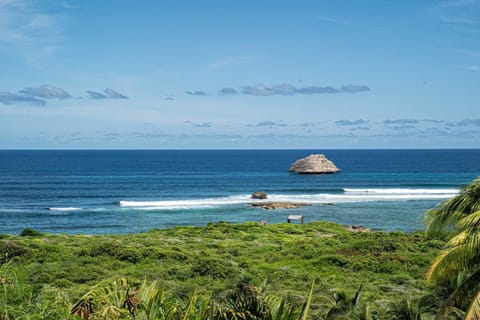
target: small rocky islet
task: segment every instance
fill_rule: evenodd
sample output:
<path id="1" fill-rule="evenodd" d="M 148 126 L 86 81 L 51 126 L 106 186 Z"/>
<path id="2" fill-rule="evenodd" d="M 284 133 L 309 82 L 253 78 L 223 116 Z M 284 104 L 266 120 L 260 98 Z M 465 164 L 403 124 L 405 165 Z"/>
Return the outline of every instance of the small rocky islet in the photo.
<path id="1" fill-rule="evenodd" d="M 275 209 L 292 209 L 297 208 L 303 206 L 310 206 L 309 203 L 302 202 L 280 201 L 260 201 L 254 202 L 249 203 L 250 206 L 264 209 L 268 210 Z M 255 191 L 250 197 L 251 199 L 258 200 L 264 200 L 268 198 L 267 194 L 262 191 Z"/>
<path id="2" fill-rule="evenodd" d="M 252 199 L 262 200 L 267 198 L 267 194 L 265 192 L 261 191 L 257 191 L 253 193 L 250 197 Z"/>
<path id="3" fill-rule="evenodd" d="M 298 208 L 302 206 L 310 206 L 311 204 L 303 202 L 285 202 L 275 201 L 271 201 L 269 202 L 255 202 L 249 203 L 250 206 L 260 208 L 267 210 L 278 209 L 293 209 Z"/>
<path id="4" fill-rule="evenodd" d="M 292 164 L 289 170 L 291 172 L 295 172 L 301 174 L 327 174 L 341 171 L 333 162 L 327 159 L 325 155 L 321 154 L 312 154 L 307 157 L 299 159 Z M 302 202 L 280 201 L 261 201 L 257 202 L 253 202 L 249 203 L 250 206 L 268 210 L 275 209 L 293 209 L 305 206 L 310 206 L 310 203 Z M 268 198 L 267 194 L 262 191 L 255 191 L 250 197 L 251 199 L 258 200 L 264 200 Z M 325 203 L 325 205 L 331 205 L 331 203 Z"/>
<path id="5" fill-rule="evenodd" d="M 339 172 L 341 171 L 333 162 L 327 159 L 325 155 L 321 154 L 312 154 L 307 157 L 299 159 L 292 164 L 289 170 L 291 172 L 295 172 L 301 174 L 329 174 Z"/>

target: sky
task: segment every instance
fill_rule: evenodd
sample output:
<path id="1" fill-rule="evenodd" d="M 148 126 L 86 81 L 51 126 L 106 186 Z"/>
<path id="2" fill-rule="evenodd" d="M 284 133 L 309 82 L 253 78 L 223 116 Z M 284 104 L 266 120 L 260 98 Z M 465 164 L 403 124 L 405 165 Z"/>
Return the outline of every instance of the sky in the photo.
<path id="1" fill-rule="evenodd" d="M 480 0 L 371 1 L 367 0 L 333 1 L 281 1 L 263 0 L 223 1 L 31 0 L 0 0 L 0 149 L 251 149 L 480 148 Z"/>

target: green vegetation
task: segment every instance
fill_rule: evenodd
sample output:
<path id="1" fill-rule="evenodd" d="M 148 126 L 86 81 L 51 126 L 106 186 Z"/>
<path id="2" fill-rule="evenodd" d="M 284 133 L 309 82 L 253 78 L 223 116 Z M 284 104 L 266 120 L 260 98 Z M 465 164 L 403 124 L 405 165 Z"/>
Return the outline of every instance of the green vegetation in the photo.
<path id="1" fill-rule="evenodd" d="M 426 238 L 420 233 L 351 232 L 336 224 L 325 222 L 316 222 L 303 225 L 288 224 L 260 225 L 256 223 L 230 224 L 221 222 L 203 227 L 183 227 L 126 235 L 103 235 L 99 236 L 44 234 L 23 231 L 22 236 L 0 235 L 0 319 L 129 319 L 294 319 L 408 319 L 400 316 L 405 296 L 417 304 L 421 297 L 434 295 L 424 287 L 427 267 L 446 242 L 437 238 Z M 419 314 L 428 315 L 430 311 L 424 308 Z M 394 312 L 392 306 L 401 309 Z"/>
<path id="2" fill-rule="evenodd" d="M 304 225 L 286 224 L 265 225 L 254 223 L 230 224 L 222 222 L 201 227 L 182 227 L 125 235 L 78 235 L 44 234 L 27 228 L 18 236 L 0 234 L 0 320 L 21 319 L 154 319 L 261 320 L 353 319 L 362 320 L 395 319 L 411 320 L 446 319 L 480 319 L 480 177 L 463 189 L 459 194 L 426 213 L 426 233 L 353 232 L 334 223 L 316 222 Z"/>
<path id="3" fill-rule="evenodd" d="M 441 252 L 432 264 L 427 275 L 429 282 L 435 284 L 442 293 L 443 306 L 439 310 L 440 314 L 447 315 L 460 309 L 467 310 L 465 319 L 480 319 L 480 266 L 479 262 L 480 254 L 480 178 L 463 188 L 460 194 L 444 202 L 440 205 L 427 213 L 427 233 L 435 233 L 441 231 L 449 231 L 453 236 L 447 244 L 446 249 Z"/>

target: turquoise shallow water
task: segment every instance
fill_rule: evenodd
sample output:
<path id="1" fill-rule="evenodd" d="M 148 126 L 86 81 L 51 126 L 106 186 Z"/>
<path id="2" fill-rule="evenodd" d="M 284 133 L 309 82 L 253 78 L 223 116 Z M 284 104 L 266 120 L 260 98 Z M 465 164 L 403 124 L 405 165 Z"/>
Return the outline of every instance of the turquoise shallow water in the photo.
<path id="1" fill-rule="evenodd" d="M 325 220 L 346 224 L 358 224 L 377 229 L 411 231 L 422 229 L 421 217 L 424 211 L 456 193 L 458 189 L 480 175 L 480 150 L 248 150 L 204 151 L 181 150 L 177 151 L 0 151 L 0 233 L 18 233 L 24 228 L 29 227 L 44 231 L 63 233 L 126 233 L 182 225 L 203 225 L 209 222 L 222 221 L 238 222 L 267 220 L 271 223 L 285 221 L 288 214 L 303 214 L 306 221 Z M 324 153 L 342 169 L 342 173 L 331 175 L 298 175 L 287 172 L 291 163 L 312 153 Z M 283 210 L 268 211 L 249 207 L 249 194 L 259 190 L 267 191 L 272 200 L 299 201 L 309 202 L 313 205 L 289 211 Z"/>

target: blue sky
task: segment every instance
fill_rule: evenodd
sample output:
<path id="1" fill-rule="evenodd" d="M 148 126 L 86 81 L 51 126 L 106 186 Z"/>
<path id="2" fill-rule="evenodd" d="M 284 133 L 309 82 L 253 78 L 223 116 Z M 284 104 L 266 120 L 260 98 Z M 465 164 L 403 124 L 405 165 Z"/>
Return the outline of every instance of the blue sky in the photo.
<path id="1" fill-rule="evenodd" d="M 480 0 L 402 1 L 67 1 L 0 0 L 0 149 L 64 149 L 285 148 L 479 148 L 480 142 Z"/>

